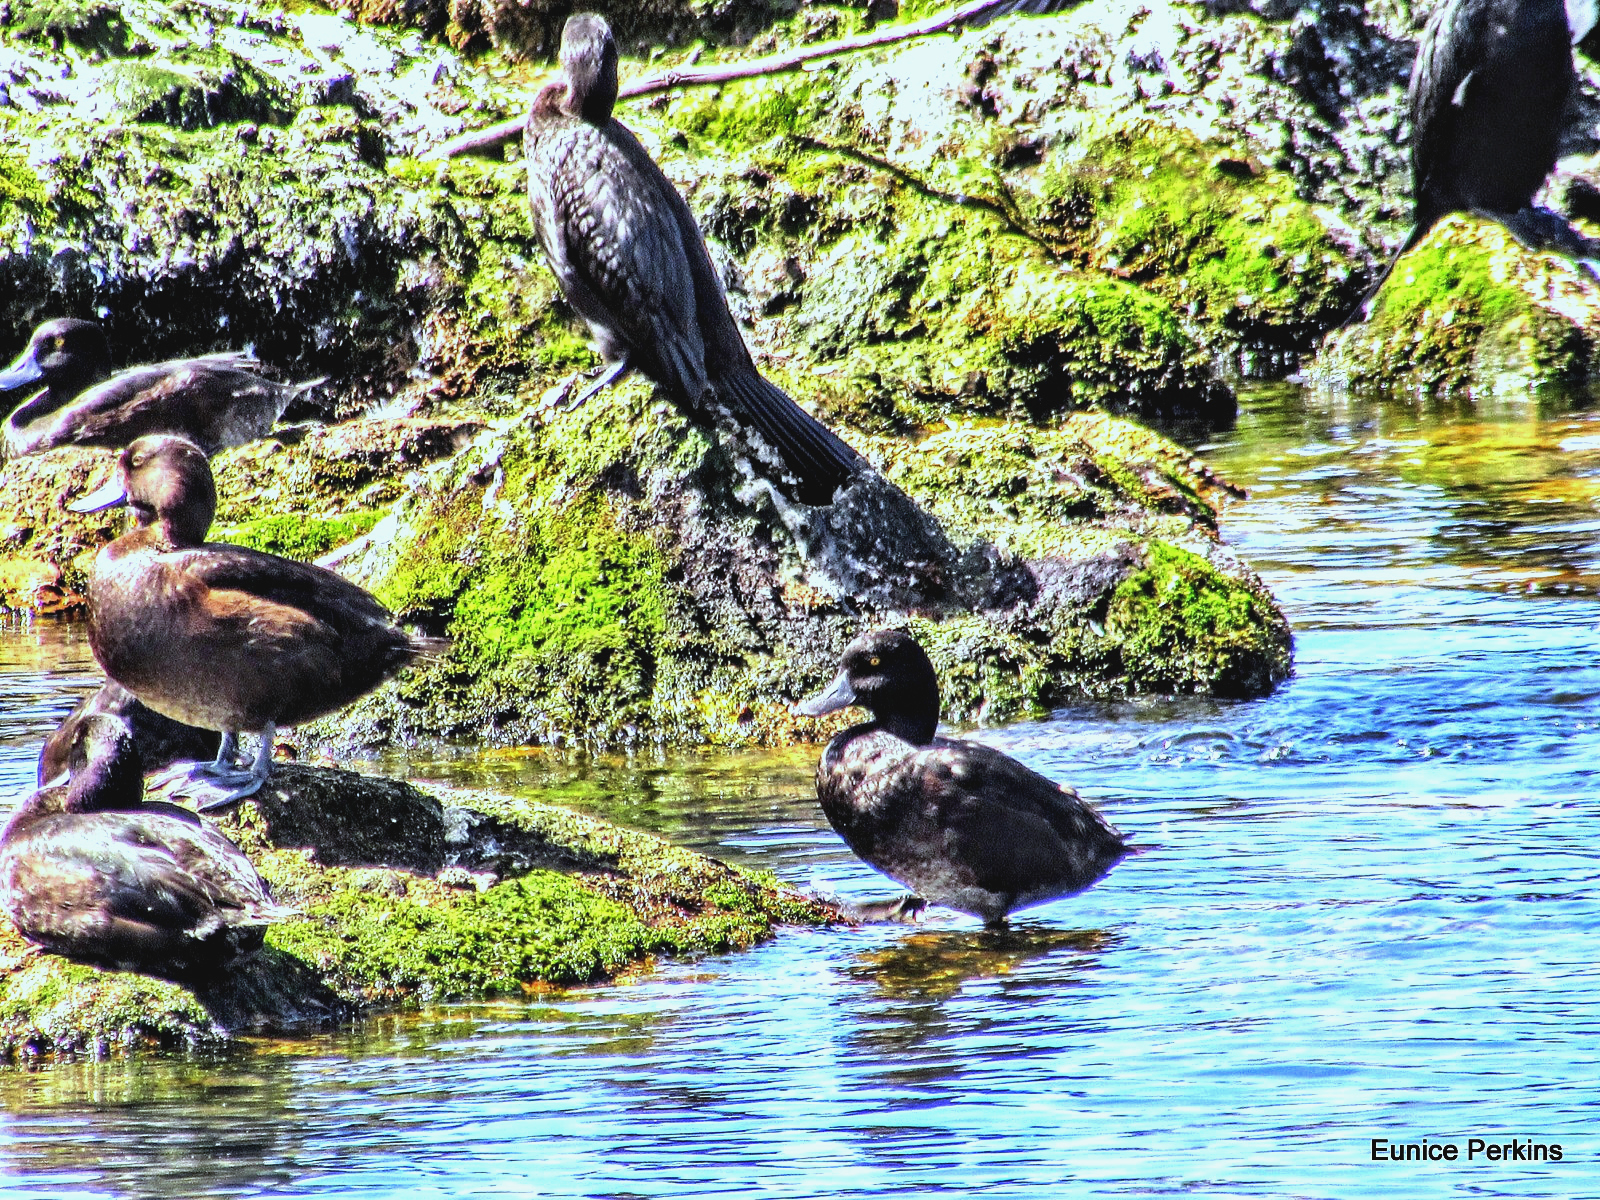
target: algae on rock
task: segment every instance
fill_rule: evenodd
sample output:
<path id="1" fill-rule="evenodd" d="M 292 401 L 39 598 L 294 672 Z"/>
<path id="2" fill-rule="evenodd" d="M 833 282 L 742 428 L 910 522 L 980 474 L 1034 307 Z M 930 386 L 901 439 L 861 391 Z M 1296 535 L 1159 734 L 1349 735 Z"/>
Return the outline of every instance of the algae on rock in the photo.
<path id="1" fill-rule="evenodd" d="M 1600 287 L 1582 265 L 1554 253 L 1533 253 L 1520 246 L 1505 228 L 1493 220 L 1458 213 L 1441 220 L 1400 262 L 1373 302 L 1368 319 L 1332 334 L 1306 373 L 1323 386 L 1395 391 L 1428 396 L 1454 392 L 1488 395 L 1522 393 L 1548 384 L 1582 382 L 1600 372 Z"/>
<path id="2" fill-rule="evenodd" d="M 268 930 L 266 950 L 206 988 L 91 967 L 27 949 L 8 922 L 0 922 L 0 1058 L 30 1058 L 153 1047 L 213 1047 L 251 1030 L 313 1026 L 375 1009 L 464 997 L 522 994 L 532 986 L 592 982 L 658 954 L 694 954 L 748 946 L 770 937 L 777 924 L 837 921 L 838 912 L 766 877 L 739 870 L 654 837 L 551 806 L 485 794 L 456 792 L 435 796 L 405 783 L 292 764 L 278 764 L 263 791 L 217 822 L 252 860 L 279 897 L 303 914 Z"/>

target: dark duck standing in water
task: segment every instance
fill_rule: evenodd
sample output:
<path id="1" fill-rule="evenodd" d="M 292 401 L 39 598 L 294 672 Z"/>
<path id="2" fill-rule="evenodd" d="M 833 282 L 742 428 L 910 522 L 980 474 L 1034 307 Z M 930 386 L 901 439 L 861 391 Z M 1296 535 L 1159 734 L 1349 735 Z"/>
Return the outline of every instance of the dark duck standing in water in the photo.
<path id="1" fill-rule="evenodd" d="M 266 436 L 292 399 L 316 384 L 282 385 L 259 376 L 260 363 L 250 354 L 229 352 L 129 368 L 113 375 L 108 342 L 99 324 L 61 318 L 38 326 L 23 353 L 0 376 L 0 391 L 11 391 L 39 383 L 44 387 L 11 412 L 4 425 L 5 450 L 12 458 L 38 453 L 63 445 L 123 447 L 142 435 L 166 433 L 187 437 L 209 455 Z"/>
<path id="2" fill-rule="evenodd" d="M 106 967 L 187 979 L 213 972 L 261 948 L 266 925 L 296 914 L 276 902 L 248 859 L 233 843 L 192 813 L 168 804 L 144 803 L 141 761 L 126 724 L 112 717 L 93 716 L 78 725 L 70 759 L 70 781 L 40 788 L 21 804 L 0 835 L 0 903 L 26 938 L 53 952 Z"/>
<path id="3" fill-rule="evenodd" d="M 1414 225 L 1362 304 L 1363 312 L 1402 256 L 1419 243 L 1436 222 L 1452 212 L 1468 212 L 1496 220 L 1530 250 L 1551 249 L 1582 258 L 1592 250 L 1560 215 L 1532 208 L 1533 199 L 1555 165 L 1561 124 L 1576 79 L 1571 50 L 1573 32 L 1563 0 L 1447 0 L 1434 11 L 1421 37 L 1409 85 Z"/>
<path id="4" fill-rule="evenodd" d="M 881 630 L 863 635 L 845 649 L 839 674 L 826 691 L 795 706 L 799 713 L 815 717 L 856 704 L 871 710 L 874 720 L 839 733 L 827 746 L 817 772 L 818 797 L 828 821 L 859 857 L 928 901 L 978 916 L 991 926 L 1002 926 L 1013 910 L 1082 891 L 1104 876 L 1130 849 L 1128 841 L 1079 796 L 994 749 L 976 743 L 935 737 L 940 704 L 937 678 L 927 655 L 911 637 L 899 631 Z"/>
<path id="5" fill-rule="evenodd" d="M 686 203 L 633 135 L 612 116 L 618 92 L 617 48 L 606 21 L 594 14 L 574 14 L 564 26 L 560 56 L 562 75 L 537 92 L 524 129 L 530 201 L 545 254 L 566 298 L 589 325 L 609 369 L 595 389 L 636 368 L 666 389 L 692 419 L 709 423 L 719 405 L 738 429 L 755 432 L 776 451 L 799 485 L 796 498 L 809 505 L 826 505 L 861 463 L 855 452 L 757 371 L 731 313 L 697 225 Z"/>
<path id="6" fill-rule="evenodd" d="M 242 547 L 204 542 L 217 506 L 210 466 L 198 447 L 179 437 L 157 436 L 138 439 L 121 454 L 116 478 L 98 492 L 70 507 L 90 512 L 126 503 L 134 513 L 135 528 L 102 549 L 95 560 L 88 588 L 90 646 L 103 671 L 151 709 L 184 724 L 223 733 L 215 762 L 196 765 L 192 774 L 226 790 L 201 806 L 215 808 L 255 793 L 268 777 L 275 729 L 332 713 L 378 686 L 414 659 L 419 647 L 371 595 L 328 570 Z M 260 733 L 261 747 L 248 770 L 233 764 L 240 732 Z"/>

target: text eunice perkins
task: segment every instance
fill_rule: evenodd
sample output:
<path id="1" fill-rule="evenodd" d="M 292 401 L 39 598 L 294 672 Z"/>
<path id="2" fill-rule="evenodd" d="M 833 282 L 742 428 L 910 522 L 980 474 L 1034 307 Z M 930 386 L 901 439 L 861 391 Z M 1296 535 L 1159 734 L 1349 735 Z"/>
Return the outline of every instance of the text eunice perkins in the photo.
<path id="1" fill-rule="evenodd" d="M 1370 1157 L 1372 1161 L 1559 1162 L 1564 1158 L 1561 1143 L 1537 1142 L 1530 1138 L 1517 1138 L 1502 1140 L 1473 1137 L 1466 1139 L 1464 1156 L 1458 1142 L 1450 1141 L 1424 1140 L 1417 1142 L 1399 1142 L 1385 1138 L 1375 1137 L 1370 1139 Z"/>

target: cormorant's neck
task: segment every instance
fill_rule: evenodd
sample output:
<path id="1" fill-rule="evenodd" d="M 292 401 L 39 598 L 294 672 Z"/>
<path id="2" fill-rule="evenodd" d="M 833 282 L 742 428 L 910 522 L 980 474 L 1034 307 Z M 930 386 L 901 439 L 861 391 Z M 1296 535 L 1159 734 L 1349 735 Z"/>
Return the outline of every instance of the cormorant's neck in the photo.
<path id="1" fill-rule="evenodd" d="M 567 71 L 567 95 L 564 107 L 569 115 L 577 116 L 594 125 L 603 125 L 611 119 L 618 95 L 619 86 L 616 60 L 613 55 L 604 54 L 597 63 L 591 59 L 572 64 Z"/>

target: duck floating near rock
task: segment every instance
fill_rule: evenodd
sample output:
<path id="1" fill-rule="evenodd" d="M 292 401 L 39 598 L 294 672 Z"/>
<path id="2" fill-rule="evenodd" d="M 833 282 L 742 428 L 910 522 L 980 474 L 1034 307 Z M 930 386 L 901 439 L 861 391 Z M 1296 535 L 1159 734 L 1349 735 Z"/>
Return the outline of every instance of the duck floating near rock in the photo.
<path id="1" fill-rule="evenodd" d="M 220 733 L 183 724 L 153 711 L 120 685 L 108 680 L 96 691 L 83 698 L 49 737 L 41 751 L 37 766 L 37 784 L 42 787 L 68 771 L 72 748 L 85 721 L 98 717 L 110 717 L 123 721 L 129 729 L 145 771 L 158 771 L 175 762 L 215 757 L 220 745 Z"/>
<path id="2" fill-rule="evenodd" d="M 194 783 L 223 790 L 201 806 L 220 807 L 258 791 L 268 776 L 275 729 L 330 714 L 375 688 L 411 662 L 421 647 L 369 593 L 328 570 L 251 549 L 204 541 L 217 508 L 215 486 L 206 457 L 196 445 L 178 436 L 140 437 L 120 455 L 116 477 L 94 494 L 68 507 L 84 513 L 126 504 L 133 510 L 135 528 L 103 548 L 95 558 L 88 589 L 90 645 L 103 671 L 151 709 L 178 722 L 223 733 L 216 759 L 189 772 Z M 260 733 L 262 744 L 250 767 L 241 769 L 234 761 L 241 732 Z"/>
<path id="3" fill-rule="evenodd" d="M 115 717 L 94 714 L 77 725 L 72 746 L 69 782 L 40 788 L 22 802 L 0 835 L 0 904 L 26 938 L 52 952 L 105 967 L 191 980 L 252 954 L 261 947 L 266 925 L 296 915 L 296 910 L 278 904 L 247 858 L 234 844 L 191 812 L 171 805 L 143 802 L 143 770 L 130 728 Z"/>
<path id="4" fill-rule="evenodd" d="M 38 326 L 23 353 L 0 376 L 0 391 L 13 391 L 36 383 L 45 385 L 6 418 L 3 433 L 7 455 L 18 458 L 65 445 L 123 447 L 141 436 L 163 432 L 187 437 L 209 455 L 266 436 L 291 401 L 322 380 L 295 385 L 278 384 L 259 375 L 261 363 L 248 353 L 228 352 L 129 368 L 112 375 L 109 346 L 102 328 L 94 322 L 60 318 Z"/>
<path id="5" fill-rule="evenodd" d="M 796 705 L 796 712 L 815 717 L 857 704 L 870 710 L 874 719 L 841 732 L 827 745 L 817 772 L 818 797 L 827 820 L 859 857 L 928 901 L 981 917 L 989 926 L 1003 926 L 1013 910 L 1083 891 L 1101 878 L 1132 849 L 1127 840 L 1079 796 L 989 746 L 935 736 L 940 706 L 938 681 L 927 654 L 909 634 L 880 629 L 858 638 L 844 650 L 839 674 L 825 691 Z"/>
<path id="6" fill-rule="evenodd" d="M 531 207 L 545 254 L 566 298 L 589 325 L 608 370 L 580 400 L 635 368 L 662 386 L 691 419 L 706 423 L 719 406 L 735 428 L 759 434 L 798 482 L 797 498 L 807 505 L 826 505 L 862 464 L 856 452 L 758 372 L 732 316 L 697 223 L 684 200 L 633 134 L 612 116 L 618 92 L 618 50 L 607 22 L 597 14 L 577 13 L 565 22 L 560 52 L 561 75 L 535 94 L 524 137 Z"/>

